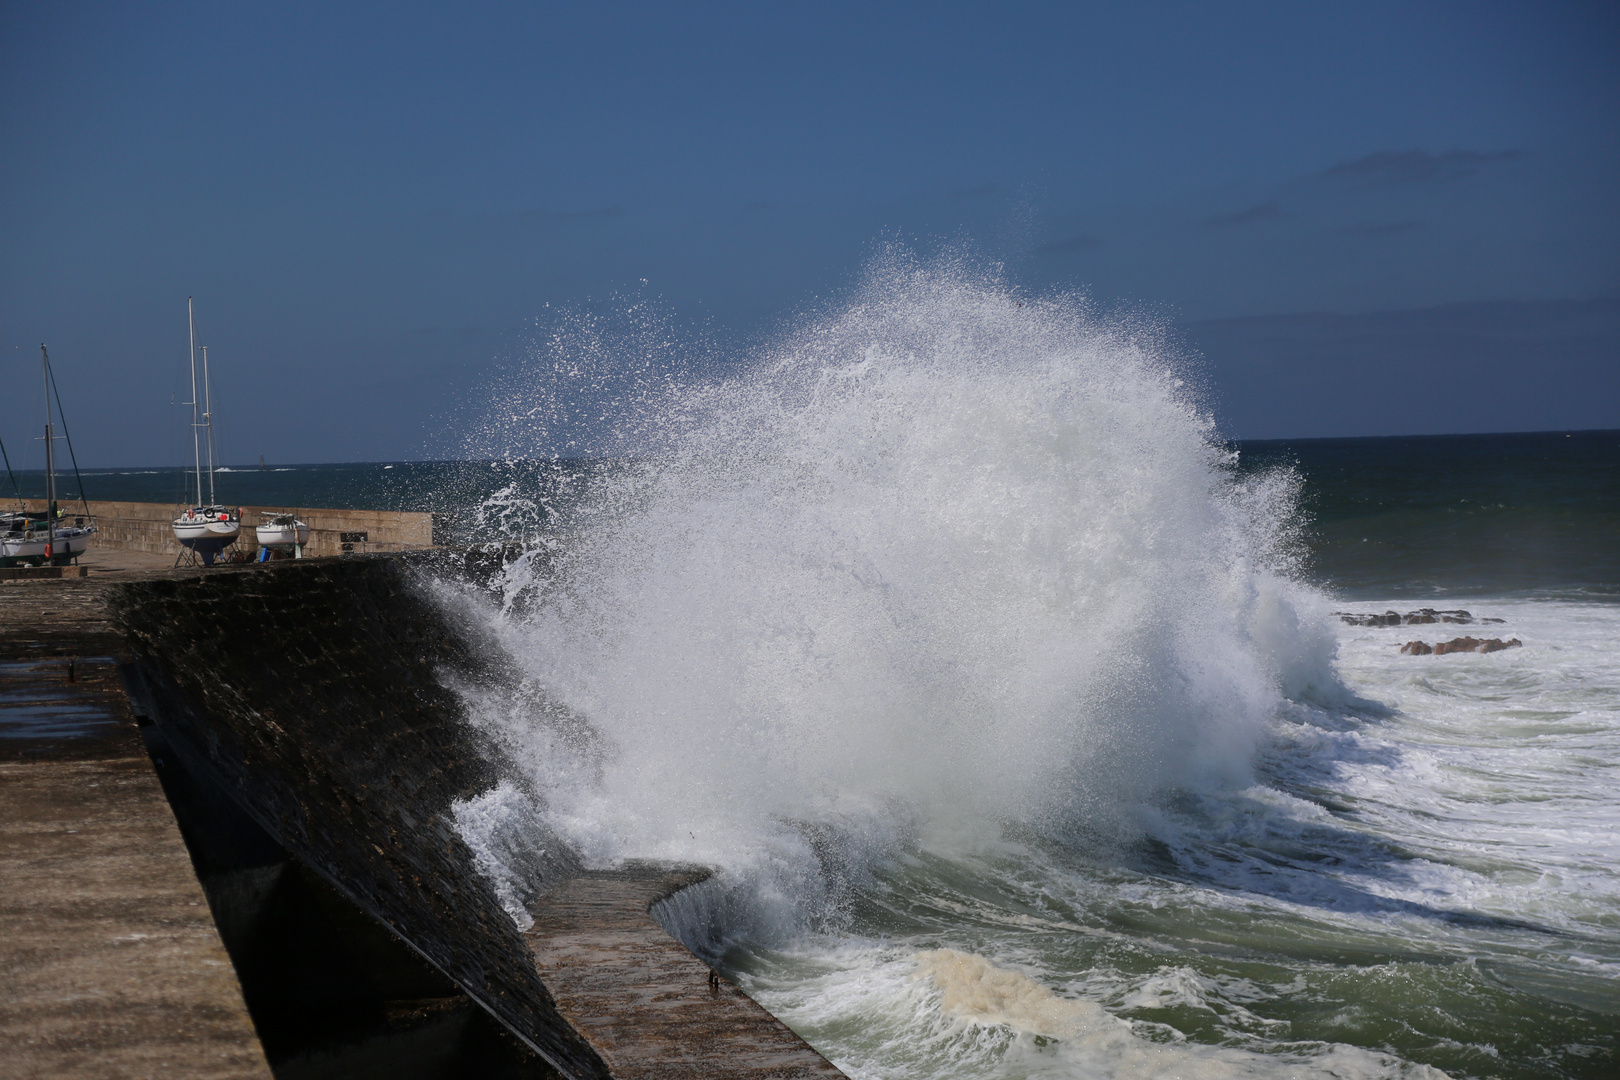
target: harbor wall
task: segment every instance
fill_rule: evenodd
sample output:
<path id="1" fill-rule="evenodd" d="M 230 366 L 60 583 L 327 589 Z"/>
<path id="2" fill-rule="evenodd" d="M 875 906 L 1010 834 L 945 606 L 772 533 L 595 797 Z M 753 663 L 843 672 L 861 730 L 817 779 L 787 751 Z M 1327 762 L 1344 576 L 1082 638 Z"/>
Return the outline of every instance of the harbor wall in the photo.
<path id="1" fill-rule="evenodd" d="M 388 553 L 426 548 L 434 545 L 434 515 L 430 513 L 260 506 L 240 506 L 243 534 L 236 544 L 246 550 L 258 550 L 251 529 L 262 521 L 261 513 L 291 513 L 310 526 L 310 541 L 303 554 L 314 557 L 354 553 Z M 88 504 L 98 530 L 93 546 L 174 556 L 181 550 L 171 531 L 172 520 L 185 508 L 162 503 L 92 501 Z M 83 504 L 60 503 L 70 524 L 83 515 Z M 30 511 L 44 511 L 44 500 L 32 499 L 24 501 Z"/>
<path id="2" fill-rule="evenodd" d="M 123 672 L 136 711 L 163 741 L 162 759 L 177 761 L 199 786 L 223 793 L 267 839 L 471 997 L 564 1077 L 597 1080 L 610 1074 L 599 1055 L 560 1013 L 523 939 L 455 829 L 454 804 L 502 780 L 501 753 L 468 722 L 460 701 L 442 682 L 446 672 L 488 684 L 507 680 L 498 652 L 471 638 L 425 597 L 415 572 L 395 559 L 283 561 L 270 569 L 144 581 L 111 587 L 108 606 L 133 655 Z M 531 869 L 537 880 L 565 880 L 580 871 L 569 849 L 553 841 Z M 237 854 L 226 863 L 251 864 Z"/>

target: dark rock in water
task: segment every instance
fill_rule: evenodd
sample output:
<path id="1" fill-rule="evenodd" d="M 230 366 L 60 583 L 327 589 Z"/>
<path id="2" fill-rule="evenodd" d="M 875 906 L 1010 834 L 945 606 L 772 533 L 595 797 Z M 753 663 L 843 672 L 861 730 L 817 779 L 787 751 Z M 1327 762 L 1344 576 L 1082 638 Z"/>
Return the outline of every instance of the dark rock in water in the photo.
<path id="1" fill-rule="evenodd" d="M 1470 652 L 1489 653 L 1522 646 L 1522 642 L 1515 637 L 1504 641 L 1498 638 L 1488 639 L 1479 639 L 1469 636 L 1465 636 L 1431 646 L 1421 641 L 1411 641 L 1401 647 L 1401 653 L 1408 655 L 1444 655 L 1450 653 Z"/>
<path id="2" fill-rule="evenodd" d="M 1401 626 L 1402 618 L 1398 612 L 1390 611 L 1383 614 L 1368 614 L 1337 612 L 1342 621 L 1350 625 L 1367 626 Z"/>
<path id="3" fill-rule="evenodd" d="M 1492 624 L 1503 624 L 1506 620 L 1499 618 L 1492 618 L 1486 617 L 1479 620 L 1481 623 Z"/>
<path id="4" fill-rule="evenodd" d="M 1456 652 L 1473 652 L 1488 653 L 1521 646 L 1522 642 L 1515 637 L 1505 642 L 1498 638 L 1481 640 L 1469 636 L 1454 639 L 1449 642 L 1436 644 L 1435 651 L 1437 655 Z"/>
<path id="5" fill-rule="evenodd" d="M 1465 610 L 1440 610 L 1425 608 L 1402 615 L 1392 610 L 1381 614 L 1337 612 L 1342 621 L 1350 625 L 1367 626 L 1392 626 L 1443 623 L 1467 624 L 1475 621 L 1471 613 Z"/>
<path id="6" fill-rule="evenodd" d="M 1437 622 L 1467 624 L 1474 621 L 1471 613 L 1465 610 L 1439 610 L 1424 608 L 1407 614 L 1402 621 L 1406 624 L 1432 624 Z"/>

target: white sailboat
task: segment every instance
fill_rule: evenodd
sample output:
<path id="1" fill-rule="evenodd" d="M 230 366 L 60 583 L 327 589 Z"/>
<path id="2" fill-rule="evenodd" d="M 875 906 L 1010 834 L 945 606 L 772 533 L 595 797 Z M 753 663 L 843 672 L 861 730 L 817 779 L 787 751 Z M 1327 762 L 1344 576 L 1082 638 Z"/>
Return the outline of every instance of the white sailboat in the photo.
<path id="1" fill-rule="evenodd" d="M 241 530 L 240 511 L 217 503 L 214 486 L 214 447 L 211 423 L 211 394 L 206 346 L 203 350 L 203 398 L 198 400 L 195 330 L 192 300 L 188 297 L 188 325 L 190 333 L 192 406 L 197 503 L 175 518 L 172 524 L 173 533 L 184 549 L 176 563 L 190 551 L 201 557 L 204 565 L 212 565 L 219 553 L 237 540 Z M 207 430 L 208 502 L 203 501 L 203 459 L 202 432 Z"/>
<path id="2" fill-rule="evenodd" d="M 66 437 L 55 435 L 55 419 L 51 406 L 54 382 L 46 346 L 41 344 L 45 406 L 46 509 L 43 513 L 20 511 L 6 513 L 3 521 L 4 529 L 0 536 L 0 565 L 41 564 L 66 565 L 86 551 L 96 531 L 93 519 L 87 513 L 74 525 L 62 524 L 63 514 L 57 500 L 55 442 Z"/>
<path id="3" fill-rule="evenodd" d="M 35 519 L 27 513 L 8 513 L 0 521 L 3 530 L 0 534 L 0 567 L 44 564 L 48 543 L 45 532 L 35 530 Z"/>
<path id="4" fill-rule="evenodd" d="M 262 516 L 270 519 L 256 526 L 256 537 L 261 547 L 284 546 L 295 546 L 299 548 L 308 543 L 310 532 L 308 525 L 291 514 L 284 513 L 264 512 Z"/>
<path id="5" fill-rule="evenodd" d="M 13 472 L 2 440 L 0 440 L 0 456 L 4 461 L 10 485 L 16 498 L 16 509 L 0 512 L 0 567 L 7 567 L 31 563 L 35 556 L 42 557 L 44 553 L 43 541 L 35 547 L 31 520 L 25 510 L 20 487 Z"/>

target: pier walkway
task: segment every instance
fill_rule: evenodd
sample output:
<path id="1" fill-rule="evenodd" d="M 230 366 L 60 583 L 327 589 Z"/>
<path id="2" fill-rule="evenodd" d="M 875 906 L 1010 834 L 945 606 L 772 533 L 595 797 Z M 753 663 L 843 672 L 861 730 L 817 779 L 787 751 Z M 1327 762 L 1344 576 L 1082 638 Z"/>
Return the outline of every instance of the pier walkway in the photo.
<path id="1" fill-rule="evenodd" d="M 8 1076 L 23 1078 L 265 1078 L 272 1076 L 182 837 L 145 749 L 114 667 L 120 644 L 108 625 L 99 589 L 83 579 L 0 585 L 0 1059 Z"/>

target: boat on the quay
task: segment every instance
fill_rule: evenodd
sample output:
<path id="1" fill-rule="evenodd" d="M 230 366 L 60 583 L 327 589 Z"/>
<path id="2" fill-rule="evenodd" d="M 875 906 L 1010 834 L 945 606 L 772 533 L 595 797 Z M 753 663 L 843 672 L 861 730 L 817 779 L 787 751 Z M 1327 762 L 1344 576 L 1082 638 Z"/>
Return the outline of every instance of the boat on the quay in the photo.
<path id="1" fill-rule="evenodd" d="M 220 505 L 206 505 L 187 509 L 172 522 L 173 533 L 182 545 L 204 556 L 205 562 L 212 562 L 212 556 L 236 540 L 240 532 L 239 511 Z"/>
<path id="2" fill-rule="evenodd" d="M 214 477 L 215 471 L 212 429 L 211 391 L 206 347 L 203 348 L 203 394 L 199 400 L 197 378 L 197 351 L 192 299 L 188 297 L 188 324 L 190 345 L 192 426 L 194 441 L 194 462 L 196 489 L 196 503 L 173 519 L 171 530 L 183 548 L 176 559 L 176 566 L 189 557 L 193 560 L 200 557 L 203 565 L 212 565 L 223 549 L 235 543 L 241 531 L 240 510 L 220 504 L 216 500 Z M 208 488 L 208 501 L 203 501 L 203 477 L 204 441 L 206 445 Z"/>
<path id="3" fill-rule="evenodd" d="M 52 525 L 47 514 L 10 514 L 4 533 L 0 535 L 0 566 L 43 565 L 48 562 L 54 565 L 66 565 L 86 552 L 96 530 L 94 524 L 88 521 L 82 525 Z"/>
<path id="4" fill-rule="evenodd" d="M 37 565 L 43 563 L 48 542 L 42 532 L 36 536 L 33 517 L 21 512 L 11 512 L 3 520 L 4 530 L 0 534 L 0 567 L 24 565 Z"/>
<path id="5" fill-rule="evenodd" d="M 263 512 L 262 516 L 269 519 L 255 527 L 256 537 L 261 548 L 293 548 L 296 553 L 301 553 L 301 548 L 308 543 L 310 532 L 309 525 L 290 513 Z"/>
<path id="6" fill-rule="evenodd" d="M 86 551 L 97 530 L 86 501 L 83 514 L 70 525 L 65 523 L 65 511 L 60 507 L 57 496 L 55 443 L 59 440 L 67 441 L 83 500 L 83 485 L 63 421 L 63 435 L 55 434 L 56 420 L 61 417 L 60 401 L 46 347 L 43 343 L 41 348 L 46 410 L 44 440 L 45 447 L 46 507 L 43 511 L 26 511 L 7 454 L 4 461 L 18 501 L 18 508 L 0 517 L 4 528 L 0 535 L 0 567 L 28 565 L 67 565 Z M 57 402 L 56 410 L 52 408 L 53 396 Z"/>

